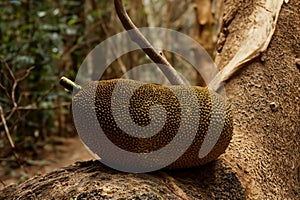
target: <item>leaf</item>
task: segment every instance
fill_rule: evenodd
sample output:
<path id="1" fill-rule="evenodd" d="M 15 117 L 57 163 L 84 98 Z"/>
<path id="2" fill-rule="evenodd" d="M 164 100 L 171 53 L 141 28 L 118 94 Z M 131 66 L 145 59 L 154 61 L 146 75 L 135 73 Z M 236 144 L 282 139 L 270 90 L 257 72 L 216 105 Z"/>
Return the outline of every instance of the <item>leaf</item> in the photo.
<path id="1" fill-rule="evenodd" d="M 78 20 L 77 18 L 73 18 L 71 19 L 66 23 L 71 26 L 72 25 L 76 24 Z"/>

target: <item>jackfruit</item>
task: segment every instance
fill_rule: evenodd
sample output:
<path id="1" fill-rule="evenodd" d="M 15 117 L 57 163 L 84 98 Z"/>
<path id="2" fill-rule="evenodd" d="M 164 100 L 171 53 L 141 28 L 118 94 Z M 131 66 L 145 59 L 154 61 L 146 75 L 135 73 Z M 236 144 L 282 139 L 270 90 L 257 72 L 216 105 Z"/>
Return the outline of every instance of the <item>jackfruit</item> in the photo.
<path id="1" fill-rule="evenodd" d="M 230 106 L 222 96 L 204 87 L 179 85 L 173 86 L 166 86 L 150 83 L 144 83 L 136 80 L 120 79 L 92 81 L 81 87 L 76 86 L 77 89 L 72 101 L 73 107 L 76 106 L 76 113 L 81 116 L 76 121 L 78 132 L 91 132 L 90 140 L 93 140 L 93 135 L 98 130 L 89 130 L 95 126 L 91 114 L 95 113 L 99 125 L 108 139 L 120 148 L 126 151 L 138 153 L 148 153 L 163 148 L 173 140 L 181 126 L 184 117 L 186 127 L 196 126 L 196 131 L 194 135 L 187 131 L 183 133 L 185 137 L 193 137 L 190 145 L 184 153 L 176 160 L 166 167 L 170 169 L 185 168 L 194 167 L 205 164 L 214 160 L 223 153 L 229 144 L 232 137 L 233 127 L 233 121 Z M 130 95 L 128 105 L 130 118 L 125 118 L 122 122 L 122 126 L 130 130 L 128 119 L 140 127 L 144 127 L 149 126 L 152 120 L 157 122 L 164 121 L 163 127 L 156 133 L 148 137 L 139 137 L 129 134 L 120 127 L 116 121 L 115 117 L 122 118 L 122 115 L 114 116 L 113 109 L 119 108 L 112 108 L 112 97 L 114 97 L 115 105 L 119 105 L 120 109 L 125 105 L 121 105 L 122 99 Z M 206 137 L 210 131 L 210 135 L 206 140 L 206 144 L 213 146 L 208 152 L 201 156 L 199 152 L 203 144 Z M 177 151 L 180 147 L 180 142 L 174 147 L 170 153 Z M 191 94 L 195 97 L 197 105 L 189 104 L 192 101 Z M 116 85 L 121 86 L 122 90 L 115 94 Z M 151 112 L 156 114 L 151 117 Z M 183 116 L 183 109 L 186 110 Z M 193 93 L 187 93 L 188 90 Z M 184 101 L 180 100 L 182 97 Z M 196 114 L 198 116 L 191 116 Z M 158 118 L 154 120 L 153 117 Z"/>

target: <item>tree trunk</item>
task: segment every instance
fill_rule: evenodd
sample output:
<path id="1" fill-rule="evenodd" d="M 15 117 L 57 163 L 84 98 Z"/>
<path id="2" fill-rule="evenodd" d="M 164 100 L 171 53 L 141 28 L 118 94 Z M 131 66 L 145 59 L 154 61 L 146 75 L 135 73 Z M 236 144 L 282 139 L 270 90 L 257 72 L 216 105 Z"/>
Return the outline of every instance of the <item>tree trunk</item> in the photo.
<path id="1" fill-rule="evenodd" d="M 300 82 L 299 63 L 295 62 L 300 55 L 300 2 L 296 0 L 292 0 L 283 4 L 280 12 L 276 29 L 269 45 L 266 51 L 261 53 L 258 58 L 252 60 L 229 81 L 226 85 L 227 96 L 232 104 L 234 119 L 234 136 L 230 146 L 224 157 L 230 164 L 240 180 L 245 191 L 245 195 L 251 199 L 300 199 L 300 109 L 299 102 Z M 235 3 L 227 1 L 226 4 L 224 21 L 228 34 L 226 42 L 221 53 L 217 59 L 220 61 L 217 66 L 224 66 L 235 54 L 237 46 L 242 43 L 242 38 L 238 37 L 242 34 L 245 25 L 249 24 L 247 16 L 250 15 L 255 4 L 251 1 L 244 3 L 246 1 L 237 1 Z"/>
<path id="2" fill-rule="evenodd" d="M 296 0 L 291 0 L 287 3 L 284 3 L 281 9 L 275 32 L 266 51 L 262 52 L 259 57 L 251 60 L 226 83 L 227 96 L 232 105 L 234 117 L 234 135 L 230 145 L 225 153 L 217 160 L 204 166 L 193 169 L 187 169 L 172 171 L 162 171 L 144 174 L 131 174 L 118 172 L 108 168 L 96 161 L 78 163 L 52 172 L 42 176 L 35 177 L 19 185 L 8 186 L 0 192 L 0 199 L 124 199 L 261 199 L 300 199 L 300 135 L 299 110 L 300 75 L 299 70 L 300 44 L 300 2 Z M 242 44 L 244 32 L 251 21 L 249 17 L 259 1 L 250 1 L 237 0 L 233 1 L 225 1 L 224 7 L 223 31 L 226 40 L 220 53 L 217 57 L 217 63 L 221 68 L 227 64 Z"/>

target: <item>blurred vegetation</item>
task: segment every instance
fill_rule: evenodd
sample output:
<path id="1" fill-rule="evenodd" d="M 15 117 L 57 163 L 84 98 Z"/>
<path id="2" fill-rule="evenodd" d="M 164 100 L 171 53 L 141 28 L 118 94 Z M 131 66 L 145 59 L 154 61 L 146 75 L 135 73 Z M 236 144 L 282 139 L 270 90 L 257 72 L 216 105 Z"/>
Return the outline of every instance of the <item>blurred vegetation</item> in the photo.
<path id="1" fill-rule="evenodd" d="M 52 136 L 68 136 L 76 134 L 72 125 L 69 110 L 71 96 L 58 85 L 59 78 L 63 75 L 74 79 L 78 68 L 83 60 L 90 50 L 107 37 L 117 31 L 114 24 L 115 19 L 112 2 L 104 1 L 95 1 L 63 0 L 50 1 L 16 0 L 6 1 L 0 1 L 0 55 L 2 59 L 0 65 L 0 104 L 11 137 L 16 146 L 16 151 L 20 154 L 33 154 L 27 156 L 34 156 L 38 147 L 39 142 L 48 140 Z M 3 120 L 0 120 L 0 158 L 6 158 L 12 154 L 10 146 L 6 137 Z M 106 26 L 106 32 L 100 27 Z M 33 151 L 21 151 L 25 148 Z"/>
<path id="2" fill-rule="evenodd" d="M 64 76 L 74 80 L 78 69 L 88 53 L 101 42 L 111 36 L 124 30 L 115 13 L 113 1 L 91 0 L 46 0 L 42 1 L 30 0 L 2 0 L 0 4 L 0 55 L 1 59 L 0 66 L 0 106 L 3 110 L 2 115 L 4 120 L 0 120 L 0 158 L 2 163 L 12 158 L 14 152 L 19 153 L 22 162 L 28 157 L 36 157 L 39 149 L 54 136 L 61 136 L 65 137 L 77 135 L 72 123 L 70 112 L 71 95 L 58 85 L 59 77 Z M 184 1 L 178 0 L 171 1 L 167 0 L 162 1 L 148 0 L 141 1 L 127 0 L 125 6 L 137 27 L 158 26 L 174 29 L 192 36 L 195 32 L 195 17 L 193 0 Z M 120 77 L 124 74 L 123 65 L 127 71 L 132 67 L 149 61 L 141 51 L 128 53 L 117 60 L 105 73 L 105 79 Z M 189 77 L 197 77 L 197 74 L 192 74 L 183 67 Z M 15 147 L 11 147 L 7 135 L 9 134 Z M 173 58 L 173 64 L 180 66 L 179 61 Z M 5 129 L 5 121 L 8 133 Z"/>

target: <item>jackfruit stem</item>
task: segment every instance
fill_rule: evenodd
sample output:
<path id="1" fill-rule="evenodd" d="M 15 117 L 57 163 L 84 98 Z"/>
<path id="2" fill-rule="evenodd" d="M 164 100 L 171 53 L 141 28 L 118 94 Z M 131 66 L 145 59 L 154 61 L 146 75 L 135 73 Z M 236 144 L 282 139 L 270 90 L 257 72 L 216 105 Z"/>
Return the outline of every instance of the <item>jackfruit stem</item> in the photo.
<path id="1" fill-rule="evenodd" d="M 138 44 L 141 48 L 149 57 L 159 68 L 164 74 L 173 86 L 174 85 L 185 85 L 186 83 L 184 79 L 183 80 L 173 66 L 169 63 L 167 59 L 158 53 L 150 43 L 135 25 L 130 18 L 127 13 L 123 3 L 123 0 L 114 0 L 115 8 L 115 9 L 120 20 L 123 26 L 129 32 L 127 32 L 132 40 L 133 41 Z"/>
<path id="2" fill-rule="evenodd" d="M 74 94 L 78 92 L 80 89 L 81 91 L 81 86 L 77 84 L 71 80 L 63 76 L 63 78 L 62 76 L 59 82 L 60 84 L 61 85 L 66 89 L 72 92 L 72 90 Z"/>

